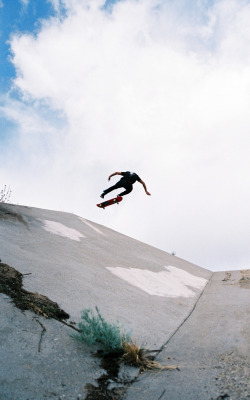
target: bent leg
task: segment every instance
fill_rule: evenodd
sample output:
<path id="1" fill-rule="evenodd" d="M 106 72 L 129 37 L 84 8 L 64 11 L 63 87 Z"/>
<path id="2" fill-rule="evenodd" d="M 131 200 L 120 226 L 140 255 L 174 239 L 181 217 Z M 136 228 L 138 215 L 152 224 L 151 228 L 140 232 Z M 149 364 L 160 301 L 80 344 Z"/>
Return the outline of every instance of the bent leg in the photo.
<path id="1" fill-rule="evenodd" d="M 127 184 L 123 186 L 126 190 L 123 192 L 119 194 L 119 196 L 123 196 L 130 193 L 133 189 L 133 185 L 131 184 Z"/>
<path id="2" fill-rule="evenodd" d="M 119 182 L 116 183 L 116 184 L 103 191 L 104 195 L 105 195 L 116 189 L 123 187 L 123 185 Z"/>

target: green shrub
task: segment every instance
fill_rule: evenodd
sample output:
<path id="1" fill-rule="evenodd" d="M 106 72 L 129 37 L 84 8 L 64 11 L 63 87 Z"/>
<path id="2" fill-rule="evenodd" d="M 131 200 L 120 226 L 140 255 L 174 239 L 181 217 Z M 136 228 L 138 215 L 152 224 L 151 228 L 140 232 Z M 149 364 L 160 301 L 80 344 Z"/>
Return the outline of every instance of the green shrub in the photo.
<path id="1" fill-rule="evenodd" d="M 111 324 L 107 323 L 101 315 L 99 311 L 98 307 L 95 307 L 96 311 L 95 315 L 91 309 L 85 309 L 82 311 L 81 320 L 82 320 L 78 325 L 79 333 L 73 336 L 78 340 L 86 343 L 90 345 L 95 345 L 99 346 L 102 351 L 104 355 L 111 354 L 116 354 L 123 353 L 123 343 L 130 340 L 129 334 L 123 332 L 122 328 L 118 325 Z"/>
<path id="2" fill-rule="evenodd" d="M 143 371 L 150 369 L 167 369 L 171 370 L 178 369 L 178 366 L 172 366 L 162 365 L 155 361 L 153 359 L 150 355 L 151 351 L 143 349 L 132 340 L 129 334 L 124 332 L 119 325 L 114 325 L 107 323 L 101 315 L 98 308 L 95 307 L 96 311 L 95 315 L 91 309 L 83 309 L 81 317 L 82 321 L 78 325 L 78 334 L 72 335 L 75 339 L 93 346 L 94 344 L 102 350 L 102 355 L 109 355 L 117 357 L 121 361 L 126 362 L 124 363 L 138 367 Z"/>

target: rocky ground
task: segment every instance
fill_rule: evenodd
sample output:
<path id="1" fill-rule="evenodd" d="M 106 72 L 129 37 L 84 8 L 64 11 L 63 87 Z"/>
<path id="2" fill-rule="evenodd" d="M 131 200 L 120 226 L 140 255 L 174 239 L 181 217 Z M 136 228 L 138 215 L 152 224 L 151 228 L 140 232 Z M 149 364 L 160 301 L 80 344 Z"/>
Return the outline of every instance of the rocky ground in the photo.
<path id="1" fill-rule="evenodd" d="M 216 378 L 216 385 L 219 387 L 222 394 L 216 400 L 226 399 L 235 400 L 250 400 L 250 367 L 249 358 L 241 356 L 234 352 L 230 354 L 225 354 L 220 356 L 220 364 L 221 372 L 218 378 Z"/>

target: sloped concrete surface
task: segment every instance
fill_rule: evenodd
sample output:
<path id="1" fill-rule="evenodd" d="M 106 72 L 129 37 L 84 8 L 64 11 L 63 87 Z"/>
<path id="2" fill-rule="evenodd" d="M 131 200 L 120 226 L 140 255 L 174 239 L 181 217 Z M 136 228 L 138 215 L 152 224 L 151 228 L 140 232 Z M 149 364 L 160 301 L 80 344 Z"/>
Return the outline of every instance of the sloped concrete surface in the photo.
<path id="1" fill-rule="evenodd" d="M 119 321 L 138 343 L 149 349 L 163 349 L 157 357 L 161 363 L 178 364 L 180 370 L 143 373 L 127 390 L 126 399 L 166 399 L 170 400 L 187 399 L 218 400 L 230 395 L 232 399 L 248 400 L 249 360 L 249 303 L 248 272 L 232 271 L 214 274 L 207 270 L 73 214 L 12 205 L 0 204 L 0 257 L 2 261 L 22 273 L 24 289 L 47 296 L 69 314 L 71 321 L 79 322 L 82 309 L 98 306 L 104 318 L 110 322 Z M 87 397 L 87 386 L 94 383 L 103 372 L 100 361 L 93 356 L 88 347 L 78 343 L 70 337 L 72 329 L 54 320 L 49 320 L 28 311 L 22 312 L 15 308 L 8 297 L 0 293 L 0 361 L 0 400 L 79 399 Z M 232 385 L 234 373 L 239 382 Z M 41 339 L 42 325 L 46 329 Z M 38 352 L 39 339 L 41 347 Z"/>
<path id="2" fill-rule="evenodd" d="M 65 213 L 11 205 L 0 205 L 0 216 L 1 258 L 3 262 L 13 267 L 23 274 L 31 274 L 24 277 L 24 288 L 29 291 L 43 294 L 59 304 L 61 308 L 68 313 L 73 320 L 79 321 L 81 312 L 85 308 L 98 306 L 105 319 L 114 321 L 118 319 L 133 335 L 136 340 L 150 348 L 156 348 L 174 331 L 185 316 L 189 313 L 200 294 L 201 289 L 192 287 L 192 296 L 181 297 L 178 291 L 176 297 L 167 297 L 149 294 L 115 275 L 106 268 L 122 268 L 127 271 L 131 268 L 141 270 L 148 271 L 152 274 L 167 273 L 165 267 L 169 265 L 198 278 L 206 280 L 211 276 L 211 272 L 203 269 L 169 254 L 74 215 Z M 52 222 L 57 233 L 52 233 Z M 151 282 L 153 278 L 151 274 L 147 279 Z M 153 327 L 153 332 L 148 327 Z M 50 225 L 51 231 L 47 230 Z"/>
<path id="3" fill-rule="evenodd" d="M 100 361 L 92 356 L 88 347 L 70 338 L 73 330 L 57 321 L 36 316 L 30 311 L 21 312 L 13 306 L 7 296 L 0 295 L 0 378 L 0 400 L 22 400 L 65 399 L 69 400 L 84 399 L 87 392 L 85 387 L 87 383 L 96 385 L 96 379 L 104 373 L 100 365 Z M 40 343 L 43 326 L 46 330 Z M 37 321 L 41 321 L 42 327 Z"/>
<path id="4" fill-rule="evenodd" d="M 126 400 L 144 399 L 153 400 L 157 399 L 166 400 L 220 399 L 243 400 L 250 399 L 250 291 L 241 287 L 242 273 L 237 271 L 214 273 L 210 281 L 191 315 L 178 331 L 169 341 L 157 360 L 163 363 L 167 361 L 169 356 L 179 367 L 180 371 L 164 371 L 160 374 L 147 372 L 138 379 L 128 390 Z"/>

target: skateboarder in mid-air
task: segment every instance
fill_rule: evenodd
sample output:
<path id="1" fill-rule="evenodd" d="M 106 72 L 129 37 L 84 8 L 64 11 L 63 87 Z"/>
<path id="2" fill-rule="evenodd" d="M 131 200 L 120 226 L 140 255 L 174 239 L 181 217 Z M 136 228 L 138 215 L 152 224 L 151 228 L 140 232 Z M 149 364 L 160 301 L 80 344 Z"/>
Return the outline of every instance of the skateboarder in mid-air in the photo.
<path id="1" fill-rule="evenodd" d="M 112 176 L 119 175 L 123 176 L 122 177 L 116 184 L 103 191 L 103 192 L 100 197 L 104 198 L 105 195 L 114 190 L 119 188 L 123 188 L 126 190 L 118 195 L 119 196 L 123 196 L 130 193 L 133 189 L 133 184 L 137 181 L 141 183 L 142 184 L 147 195 L 151 195 L 147 190 L 146 185 L 137 174 L 133 172 L 128 171 L 126 172 L 116 172 L 110 175 L 108 179 L 109 180 L 110 180 Z"/>

